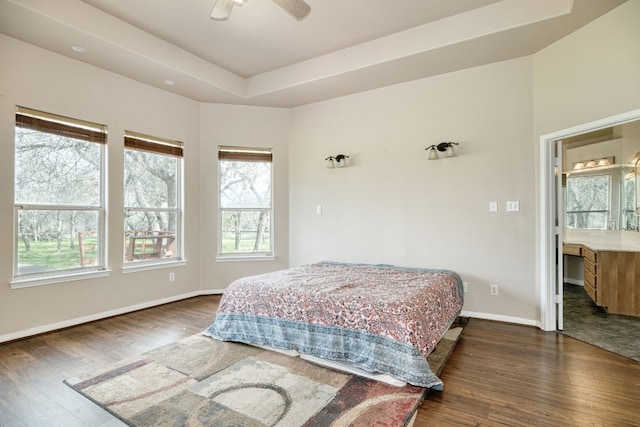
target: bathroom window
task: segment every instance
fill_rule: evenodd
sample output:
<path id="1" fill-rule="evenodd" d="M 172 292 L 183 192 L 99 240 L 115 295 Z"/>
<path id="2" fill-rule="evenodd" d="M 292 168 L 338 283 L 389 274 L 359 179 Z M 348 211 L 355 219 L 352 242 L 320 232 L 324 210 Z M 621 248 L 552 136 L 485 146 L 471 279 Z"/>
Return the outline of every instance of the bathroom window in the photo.
<path id="1" fill-rule="evenodd" d="M 602 175 L 594 175 L 567 177 L 566 216 L 566 228 L 607 230 L 610 213 L 611 176 L 607 174 Z"/>

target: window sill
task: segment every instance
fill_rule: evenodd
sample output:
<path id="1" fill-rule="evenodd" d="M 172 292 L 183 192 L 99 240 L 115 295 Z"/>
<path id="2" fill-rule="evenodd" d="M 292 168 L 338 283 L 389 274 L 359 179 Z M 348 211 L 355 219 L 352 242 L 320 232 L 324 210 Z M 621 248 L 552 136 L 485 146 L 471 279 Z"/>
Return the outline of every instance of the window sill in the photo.
<path id="1" fill-rule="evenodd" d="M 277 258 L 273 255 L 224 255 L 220 256 L 220 255 L 216 257 L 216 262 L 237 262 L 260 261 L 273 261 Z"/>
<path id="2" fill-rule="evenodd" d="M 39 286 L 74 281 L 82 280 L 105 277 L 109 276 L 112 270 L 106 269 L 104 270 L 99 270 L 85 271 L 74 273 L 67 273 L 55 276 L 50 275 L 48 276 L 43 276 L 23 278 L 18 278 L 11 281 L 10 286 L 11 289 L 16 289 Z"/>
<path id="3" fill-rule="evenodd" d="M 239 262 L 246 261 L 275 261 L 276 256 L 271 254 L 268 255 L 264 254 L 233 254 L 231 255 L 218 255 L 216 258 L 216 262 L 236 262 L 241 261 Z"/>
<path id="4" fill-rule="evenodd" d="M 157 262 L 149 262 L 145 263 L 141 262 L 127 264 L 122 267 L 123 274 L 144 271 L 154 270 L 164 268 L 171 268 L 176 267 L 183 266 L 187 264 L 187 260 L 183 259 L 175 259 L 177 260 L 172 260 Z"/>

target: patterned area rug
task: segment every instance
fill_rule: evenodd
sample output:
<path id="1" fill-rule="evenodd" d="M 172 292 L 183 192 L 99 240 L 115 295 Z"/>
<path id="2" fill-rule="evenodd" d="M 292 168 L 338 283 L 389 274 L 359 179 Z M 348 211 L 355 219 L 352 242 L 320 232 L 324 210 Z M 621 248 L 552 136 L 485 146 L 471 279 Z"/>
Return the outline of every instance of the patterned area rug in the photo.
<path id="1" fill-rule="evenodd" d="M 65 380 L 66 384 L 104 408 L 129 425 L 142 426 L 300 426 L 410 426 L 425 395 L 425 389 L 412 386 L 396 387 L 380 382 L 318 366 L 298 358 L 237 343 L 223 342 L 200 335 L 194 335 L 143 354 L 82 376 Z M 434 373 L 439 375 L 447 359 L 457 342 L 468 319 L 460 317 L 449 330 L 428 359 Z"/>

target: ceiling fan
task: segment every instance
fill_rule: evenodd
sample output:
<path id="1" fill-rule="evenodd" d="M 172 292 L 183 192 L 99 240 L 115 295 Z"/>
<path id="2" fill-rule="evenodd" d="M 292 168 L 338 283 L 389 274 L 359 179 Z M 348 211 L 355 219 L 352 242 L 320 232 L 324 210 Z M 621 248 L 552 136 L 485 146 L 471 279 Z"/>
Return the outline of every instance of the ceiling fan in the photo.
<path id="1" fill-rule="evenodd" d="M 272 0 L 278 5 L 298 20 L 304 19 L 311 11 L 311 8 L 304 0 Z M 213 9 L 210 17 L 215 20 L 227 20 L 234 6 L 241 6 L 248 0 L 215 0 Z"/>

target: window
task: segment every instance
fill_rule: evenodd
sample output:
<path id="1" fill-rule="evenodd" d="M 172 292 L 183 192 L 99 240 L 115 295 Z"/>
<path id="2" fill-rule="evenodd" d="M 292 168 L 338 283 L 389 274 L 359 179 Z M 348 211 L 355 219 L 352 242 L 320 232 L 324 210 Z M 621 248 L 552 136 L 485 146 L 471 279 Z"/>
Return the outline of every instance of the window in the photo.
<path id="1" fill-rule="evenodd" d="M 104 149 L 106 142 L 106 126 L 24 108 L 17 106 L 15 132 L 15 188 L 14 280 L 67 275 L 88 270 L 103 270 L 105 265 L 104 248 L 105 223 L 104 194 Z"/>
<path id="2" fill-rule="evenodd" d="M 161 261 L 181 259 L 180 236 L 181 232 L 182 214 L 181 210 L 182 202 L 181 179 L 183 150 L 181 142 L 144 135 L 126 131 L 125 136 L 124 171 L 124 244 L 124 263 L 154 263 Z"/>
<path id="3" fill-rule="evenodd" d="M 218 155 L 219 161 L 219 230 L 218 253 L 220 257 L 239 256 L 273 256 L 272 197 L 272 153 L 270 149 L 229 147 L 220 147 Z"/>
<path id="4" fill-rule="evenodd" d="M 567 180 L 566 213 L 566 228 L 596 229 L 605 230 L 608 228 L 608 223 L 610 211 L 610 196 L 611 178 L 609 174 L 605 175 L 569 176 Z"/>

